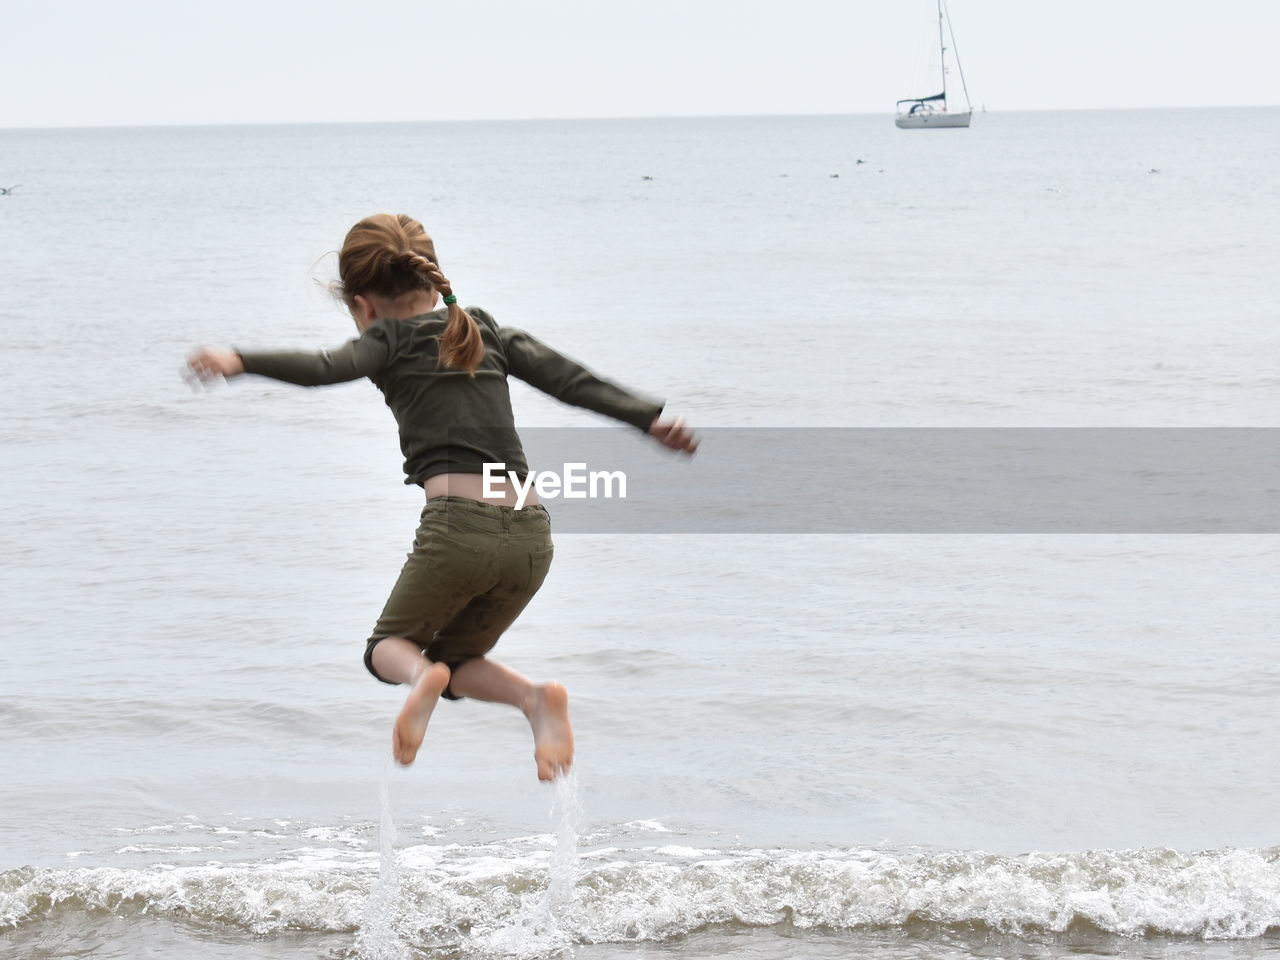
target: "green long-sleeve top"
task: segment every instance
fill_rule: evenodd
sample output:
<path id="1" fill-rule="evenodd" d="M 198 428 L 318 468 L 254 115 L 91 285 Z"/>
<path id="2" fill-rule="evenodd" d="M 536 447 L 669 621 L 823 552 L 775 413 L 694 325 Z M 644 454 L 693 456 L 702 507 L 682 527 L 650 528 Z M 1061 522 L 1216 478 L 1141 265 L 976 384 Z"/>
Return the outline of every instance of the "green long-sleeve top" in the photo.
<path id="1" fill-rule="evenodd" d="M 505 469 L 524 479 L 529 470 L 514 422 L 507 379 L 511 374 L 564 402 L 601 413 L 646 431 L 662 410 L 663 403 L 633 393 L 595 374 L 520 329 L 501 326 L 485 310 L 470 305 L 467 310 L 478 323 L 486 353 L 473 378 L 463 371 L 438 368 L 439 339 L 447 321 L 446 309 L 405 319 L 381 318 L 338 349 L 317 351 L 239 351 L 246 372 L 305 386 L 320 386 L 368 377 L 378 388 L 398 422 L 406 484 L 423 484 L 429 477 L 449 472 L 484 473 L 484 463 L 506 463 Z"/>

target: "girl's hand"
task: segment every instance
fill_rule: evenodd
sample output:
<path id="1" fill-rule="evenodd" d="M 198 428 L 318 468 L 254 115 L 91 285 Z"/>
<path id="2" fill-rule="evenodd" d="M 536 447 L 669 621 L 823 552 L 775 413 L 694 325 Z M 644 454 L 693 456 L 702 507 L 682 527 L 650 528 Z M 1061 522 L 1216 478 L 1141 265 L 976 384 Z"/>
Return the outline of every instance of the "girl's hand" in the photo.
<path id="1" fill-rule="evenodd" d="M 698 441 L 691 431 L 687 428 L 682 418 L 678 418 L 673 421 L 662 421 L 656 418 L 648 429 L 648 433 L 672 449 L 685 452 L 691 455 L 695 452 L 698 446 Z"/>
<path id="2" fill-rule="evenodd" d="M 189 355 L 187 365 L 191 376 L 205 383 L 221 378 L 234 376 L 244 372 L 243 361 L 238 353 L 228 350 L 220 350 L 206 347 L 200 349 Z"/>

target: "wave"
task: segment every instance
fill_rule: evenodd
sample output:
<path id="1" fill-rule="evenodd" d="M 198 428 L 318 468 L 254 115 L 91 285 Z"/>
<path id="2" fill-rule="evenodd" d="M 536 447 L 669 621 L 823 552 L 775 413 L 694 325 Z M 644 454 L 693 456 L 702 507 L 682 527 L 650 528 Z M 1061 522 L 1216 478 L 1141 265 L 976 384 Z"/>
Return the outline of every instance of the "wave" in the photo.
<path id="1" fill-rule="evenodd" d="M 386 923 L 403 942 L 428 951 L 509 946 L 514 929 L 539 913 L 555 928 L 557 944 L 661 941 L 722 925 L 851 931 L 900 928 L 926 937 L 932 928 L 1025 935 L 1083 929 L 1130 937 L 1170 936 L 1206 940 L 1252 939 L 1280 930 L 1280 847 L 1183 853 L 1167 849 L 1000 856 L 974 852 L 847 850 L 714 850 L 675 846 L 597 849 L 580 855 L 551 912 L 545 909 L 556 871 L 553 837 L 542 837 L 532 851 L 527 841 L 480 845 L 418 845 L 398 851 L 394 900 L 386 905 Z M 312 848 L 273 862 L 146 868 L 15 869 L 0 873 L 0 931 L 75 912 L 121 916 L 158 915 L 211 924 L 233 924 L 257 935 L 287 930 L 357 933 L 379 882 L 378 855 Z"/>
<path id="2" fill-rule="evenodd" d="M 927 934 L 930 927 L 1019 934 L 1055 932 L 1084 927 L 1128 937 L 1168 936 L 1237 941 L 1280 931 L 1280 847 L 1191 852 L 1160 849 L 1001 856 L 964 851 L 891 851 L 709 850 L 675 846 L 597 849 L 580 855 L 551 915 L 559 942 L 596 943 L 664 940 L 723 924 L 763 927 L 778 924 L 835 931 L 896 928 Z M 316 849 L 269 863 L 162 865 L 149 868 L 13 869 L 0 874 L 0 929 L 11 929 L 67 914 L 166 915 L 204 923 L 233 924 L 257 935 L 285 930 L 357 933 L 379 880 L 378 856 Z M 556 872 L 551 837 L 528 841 L 488 845 L 414 845 L 398 852 L 398 882 L 387 920 L 402 940 L 427 951 L 496 945 L 544 906 Z"/>
<path id="3" fill-rule="evenodd" d="M 303 732 L 309 737 L 322 737 L 330 743 L 357 742 L 380 729 L 382 718 L 371 714 L 366 706 L 349 700 L 332 700 L 304 705 L 249 698 L 210 698 L 197 703 L 166 699 L 160 696 L 111 698 L 86 696 L 77 699 L 77 709 L 73 714 L 46 700 L 31 698 L 11 698 L 0 706 L 0 726 L 16 735 L 28 734 L 49 738 L 79 737 L 87 727 L 99 733 L 131 735 L 162 729 L 169 730 L 172 738 L 193 742 L 241 743 L 260 744 L 267 732 L 290 736 Z M 182 724 L 174 724 L 174 717 L 182 717 Z"/>

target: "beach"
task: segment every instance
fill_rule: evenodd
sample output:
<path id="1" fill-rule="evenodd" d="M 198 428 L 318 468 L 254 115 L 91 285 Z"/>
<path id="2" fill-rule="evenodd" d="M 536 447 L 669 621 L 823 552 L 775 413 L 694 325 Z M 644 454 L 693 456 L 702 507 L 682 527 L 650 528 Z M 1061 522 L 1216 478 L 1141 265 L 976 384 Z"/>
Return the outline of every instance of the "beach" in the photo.
<path id="1" fill-rule="evenodd" d="M 744 478 L 773 467 L 766 438 L 795 428 L 1270 428 L 1280 412 L 1277 215 L 1280 109 L 977 113 L 970 131 L 897 131 L 885 116 L 0 131 L 0 151 L 20 192 L 0 198 L 3 442 L 0 596 L 0 956 L 253 958 L 672 957 L 1253 957 L 1275 952 L 1280 922 L 1275 634 L 1280 547 L 1269 533 L 798 533 L 761 524 L 759 532 L 559 532 L 548 582 L 493 655 L 519 671 L 568 686 L 579 751 L 571 783 L 538 783 L 526 724 L 516 711 L 470 702 L 440 704 L 414 766 L 390 767 L 389 728 L 403 693 L 366 675 L 363 644 L 412 541 L 423 491 L 403 484 L 394 420 L 367 381 L 310 391 L 254 377 L 193 391 L 179 369 L 193 346 L 334 347 L 356 330 L 325 289 L 344 230 L 369 212 L 406 212 L 424 221 L 458 295 L 626 385 L 661 398 L 699 429 L 759 429 L 760 460 L 739 465 Z M 608 423 L 513 383 L 518 427 L 599 430 Z"/>

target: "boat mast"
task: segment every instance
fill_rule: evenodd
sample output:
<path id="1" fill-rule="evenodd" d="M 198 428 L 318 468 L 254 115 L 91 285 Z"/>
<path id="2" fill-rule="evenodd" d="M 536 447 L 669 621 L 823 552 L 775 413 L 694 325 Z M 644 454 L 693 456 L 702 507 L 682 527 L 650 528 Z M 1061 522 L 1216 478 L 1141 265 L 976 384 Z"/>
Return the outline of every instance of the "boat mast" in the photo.
<path id="1" fill-rule="evenodd" d="M 937 6 L 938 10 L 940 56 L 944 110 L 946 109 L 946 80 L 947 72 L 945 60 L 945 55 L 946 49 L 944 37 L 942 0 L 938 0 Z"/>

